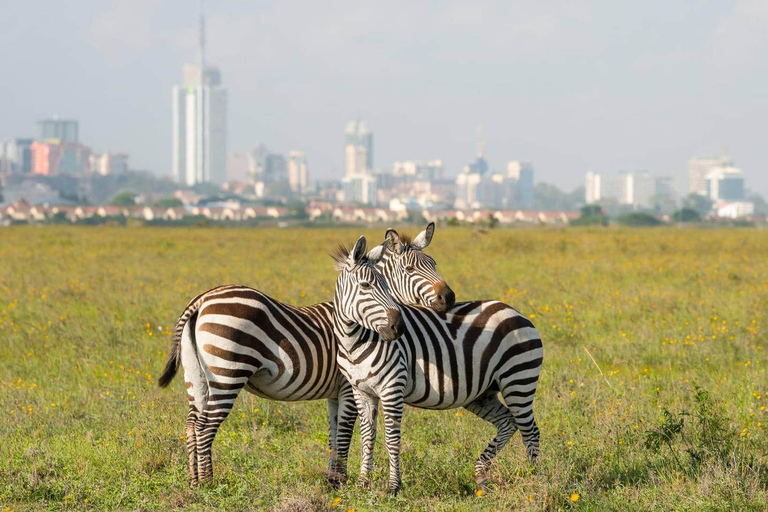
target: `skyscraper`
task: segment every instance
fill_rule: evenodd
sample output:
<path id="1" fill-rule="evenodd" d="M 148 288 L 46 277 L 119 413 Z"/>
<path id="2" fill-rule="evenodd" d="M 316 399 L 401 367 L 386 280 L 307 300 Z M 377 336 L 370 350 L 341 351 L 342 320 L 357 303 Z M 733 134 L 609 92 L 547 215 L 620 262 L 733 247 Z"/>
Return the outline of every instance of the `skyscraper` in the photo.
<path id="1" fill-rule="evenodd" d="M 172 91 L 173 125 L 173 141 L 172 172 L 176 181 L 190 186 L 200 182 L 222 183 L 226 180 L 227 156 L 226 122 L 227 118 L 227 90 L 221 86 L 221 72 L 216 68 L 210 68 L 205 66 L 205 31 L 204 18 L 200 18 L 200 66 L 185 65 L 183 70 L 184 82 L 182 86 L 174 86 Z"/>
<path id="2" fill-rule="evenodd" d="M 289 185 L 292 192 L 300 194 L 304 194 L 306 191 L 308 183 L 308 167 L 304 151 L 295 150 L 290 152 L 288 162 L 288 169 L 287 167 Z"/>
<path id="3" fill-rule="evenodd" d="M 707 176 L 713 169 L 721 167 L 726 167 L 732 165 L 727 155 L 719 157 L 714 157 L 694 158 L 688 161 L 688 194 L 708 195 Z"/>
<path id="4" fill-rule="evenodd" d="M 61 120 L 55 115 L 53 118 L 49 119 L 38 120 L 36 126 L 36 141 L 43 142 L 50 139 L 56 139 L 62 141 L 79 142 L 79 123 L 75 120 Z"/>
<path id="5" fill-rule="evenodd" d="M 357 174 L 363 174 L 372 170 L 374 166 L 373 153 L 373 135 L 367 125 L 364 121 L 357 120 L 348 122 L 345 132 L 345 144 L 344 157 L 345 177 Z"/>
<path id="6" fill-rule="evenodd" d="M 534 171 L 531 163 L 527 162 L 515 161 L 508 162 L 506 178 L 514 181 L 514 200 L 510 202 L 510 206 L 527 209 L 532 207 L 534 199 Z"/>

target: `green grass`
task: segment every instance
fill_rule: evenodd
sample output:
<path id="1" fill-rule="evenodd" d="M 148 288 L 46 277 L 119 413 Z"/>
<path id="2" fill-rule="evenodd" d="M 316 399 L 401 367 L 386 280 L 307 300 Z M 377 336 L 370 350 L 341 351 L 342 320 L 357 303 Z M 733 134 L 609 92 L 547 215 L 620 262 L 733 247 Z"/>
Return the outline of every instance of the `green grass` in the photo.
<path id="1" fill-rule="evenodd" d="M 293 305 L 330 300 L 336 275 L 326 254 L 339 242 L 352 244 L 363 230 L 371 243 L 383 239 L 383 229 L 225 229 L 14 227 L 0 230 L 0 405 L 0 510 L 109 509 L 324 509 L 353 510 L 579 509 L 588 510 L 627 510 L 768 509 L 768 376 L 765 350 L 768 343 L 768 230 L 639 229 L 493 230 L 485 236 L 466 229 L 439 228 L 428 250 L 459 299 L 501 298 L 532 318 L 542 334 L 546 355 L 534 409 L 542 432 L 540 464 L 530 469 L 518 434 L 498 457 L 490 473 L 490 490 L 476 497 L 473 473 L 474 460 L 494 434 L 493 428 L 461 409 L 437 412 L 407 408 L 404 414 L 402 464 L 404 487 L 398 498 L 386 497 L 387 462 L 381 435 L 377 444 L 373 494 L 349 485 L 335 492 L 325 485 L 327 427 L 324 402 L 274 403 L 243 393 L 214 443 L 214 484 L 189 491 L 183 436 L 187 402 L 180 377 L 166 390 L 157 389 L 156 380 L 165 362 L 173 322 L 192 296 L 218 284 L 243 282 Z M 662 440 L 657 450 L 646 447 L 647 432 L 660 432 L 671 419 L 684 419 L 682 431 Z M 710 408 L 698 415 L 695 384 L 708 393 Z M 359 438 L 353 440 L 350 468 L 353 484 L 359 462 Z"/>

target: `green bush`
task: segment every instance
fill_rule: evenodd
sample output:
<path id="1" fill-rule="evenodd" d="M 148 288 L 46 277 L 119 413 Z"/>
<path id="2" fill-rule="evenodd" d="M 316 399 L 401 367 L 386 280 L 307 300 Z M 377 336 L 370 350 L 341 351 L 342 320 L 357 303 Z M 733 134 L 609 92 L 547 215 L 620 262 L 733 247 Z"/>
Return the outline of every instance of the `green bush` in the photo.
<path id="1" fill-rule="evenodd" d="M 634 212 L 622 215 L 616 218 L 617 223 L 626 226 L 638 227 L 643 226 L 657 226 L 663 224 L 660 220 L 650 214 L 642 212 Z"/>

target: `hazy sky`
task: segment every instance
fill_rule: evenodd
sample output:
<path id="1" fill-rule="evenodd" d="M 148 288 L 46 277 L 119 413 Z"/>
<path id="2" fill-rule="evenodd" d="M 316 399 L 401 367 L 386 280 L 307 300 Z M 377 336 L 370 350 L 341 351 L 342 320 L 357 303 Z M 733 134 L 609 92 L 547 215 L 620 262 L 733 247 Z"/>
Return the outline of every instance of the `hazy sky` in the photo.
<path id="1" fill-rule="evenodd" d="M 394 160 L 442 158 L 451 177 L 473 158 L 477 124 L 483 123 L 491 167 L 501 170 L 511 158 L 534 163 L 537 181 L 550 181 L 568 190 L 582 183 L 587 169 L 604 173 L 640 169 L 676 177 L 683 192 L 686 161 L 692 156 L 720 154 L 724 148 L 745 173 L 747 186 L 768 196 L 768 0 L 714 1 L 573 2 L 365 2 L 264 2 L 223 0 L 207 2 L 208 62 L 219 67 L 229 94 L 229 150 L 245 150 L 263 142 L 276 151 L 306 150 L 312 178 L 342 176 L 343 128 L 349 118 L 364 118 L 375 132 L 375 166 L 389 168 Z M 23 1 L 0 0 L 0 136 L 33 136 L 35 119 L 53 115 L 79 119 L 81 140 L 99 150 L 128 150 L 133 167 L 171 174 L 171 86 L 181 81 L 182 64 L 197 61 L 198 1 L 125 0 Z"/>

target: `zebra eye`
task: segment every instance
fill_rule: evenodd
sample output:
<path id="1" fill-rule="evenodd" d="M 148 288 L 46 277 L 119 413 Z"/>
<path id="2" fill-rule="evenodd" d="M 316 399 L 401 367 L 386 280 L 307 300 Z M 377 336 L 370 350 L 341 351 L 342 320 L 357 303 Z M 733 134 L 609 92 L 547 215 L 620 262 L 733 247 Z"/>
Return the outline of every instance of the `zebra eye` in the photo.
<path id="1" fill-rule="evenodd" d="M 365 289 L 369 289 L 371 287 L 370 283 L 366 282 L 361 282 L 360 284 L 361 288 Z"/>
<path id="2" fill-rule="evenodd" d="M 415 270 L 414 266 L 410 265 L 409 265 L 405 267 L 406 272 L 413 272 Z"/>

